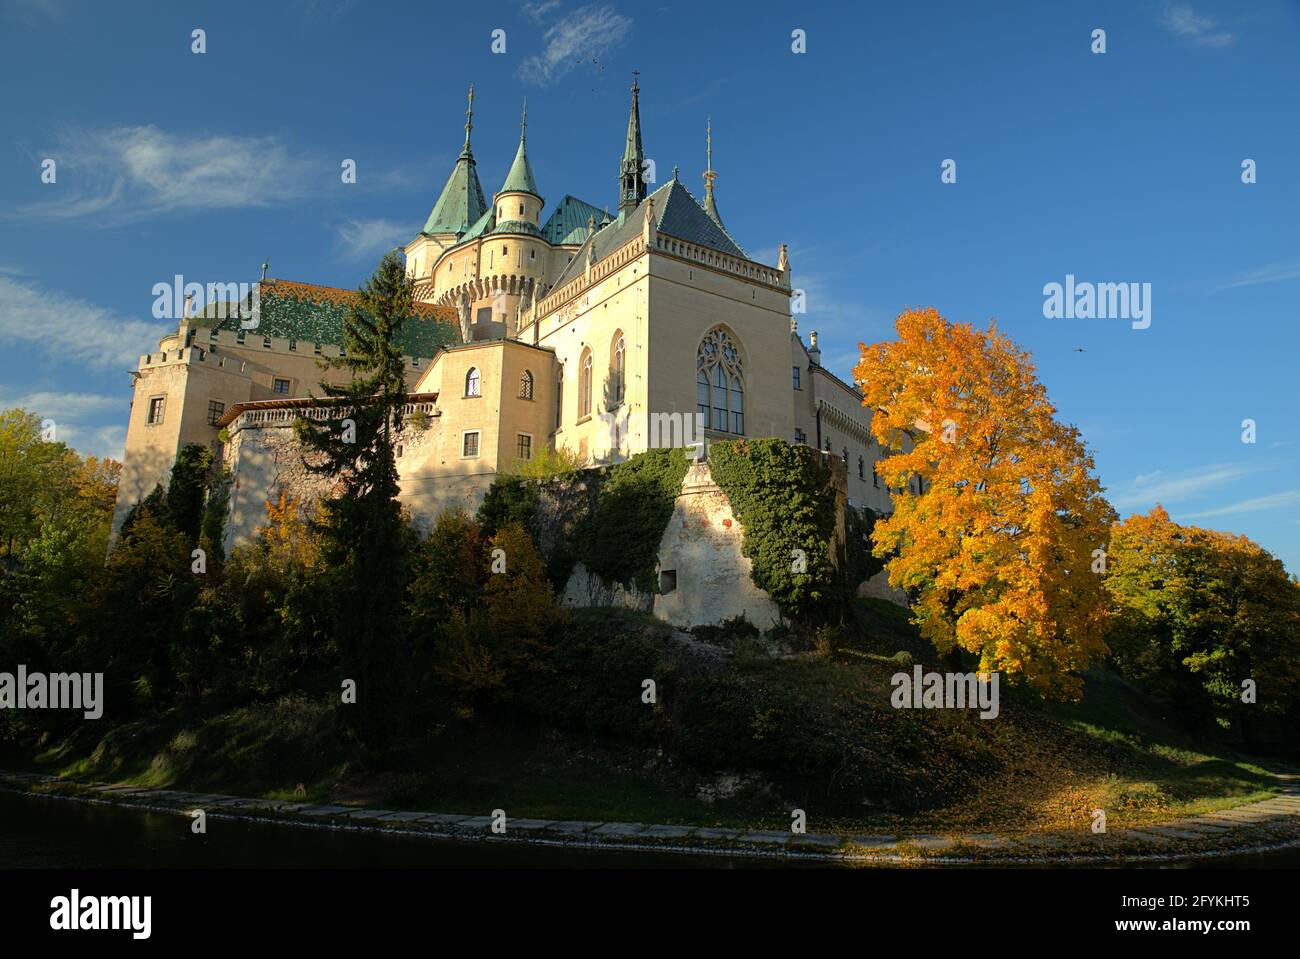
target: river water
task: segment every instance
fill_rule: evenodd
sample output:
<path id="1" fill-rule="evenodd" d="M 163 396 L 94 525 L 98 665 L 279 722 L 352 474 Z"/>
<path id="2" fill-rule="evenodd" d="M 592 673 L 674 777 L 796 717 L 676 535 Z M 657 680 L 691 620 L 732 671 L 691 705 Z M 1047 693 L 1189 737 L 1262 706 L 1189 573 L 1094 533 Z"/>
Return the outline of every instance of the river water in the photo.
<path id="1" fill-rule="evenodd" d="M 209 818 L 207 836 L 192 835 L 188 817 L 81 802 L 0 792 L 0 868 L 347 868 L 351 867 L 554 868 L 658 868 L 671 867 L 736 868 L 809 866 L 805 863 L 775 860 L 599 850 L 484 842 L 456 842 L 371 832 L 355 832 Z M 1205 865 L 1240 868 L 1300 868 L 1300 848 L 1277 852 L 1170 864 L 1171 868 Z"/>

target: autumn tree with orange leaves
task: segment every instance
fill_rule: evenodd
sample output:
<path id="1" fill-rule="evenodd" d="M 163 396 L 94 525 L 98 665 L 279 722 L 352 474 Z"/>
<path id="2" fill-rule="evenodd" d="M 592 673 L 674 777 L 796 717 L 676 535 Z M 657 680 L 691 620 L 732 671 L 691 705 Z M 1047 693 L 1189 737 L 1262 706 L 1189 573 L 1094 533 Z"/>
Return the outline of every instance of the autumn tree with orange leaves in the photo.
<path id="1" fill-rule="evenodd" d="M 876 523 L 872 538 L 877 556 L 888 557 L 889 582 L 913 595 L 912 614 L 923 634 L 943 654 L 959 649 L 978 655 L 980 671 L 1001 671 L 1005 678 L 1024 681 L 1045 695 L 1077 699 L 1083 686 L 1077 672 L 1104 656 L 1108 601 L 1094 552 L 1105 547 L 1114 515 L 1094 474 L 1094 464 L 1076 428 L 1058 422 L 1028 353 L 1015 345 L 991 323 L 986 331 L 947 321 L 934 309 L 904 311 L 896 321 L 898 339 L 860 348 L 862 358 L 853 373 L 872 415 L 872 435 L 890 454 L 877 463 L 877 471 L 893 491 L 894 513 Z M 914 491 L 909 480 L 919 476 L 923 493 Z"/>

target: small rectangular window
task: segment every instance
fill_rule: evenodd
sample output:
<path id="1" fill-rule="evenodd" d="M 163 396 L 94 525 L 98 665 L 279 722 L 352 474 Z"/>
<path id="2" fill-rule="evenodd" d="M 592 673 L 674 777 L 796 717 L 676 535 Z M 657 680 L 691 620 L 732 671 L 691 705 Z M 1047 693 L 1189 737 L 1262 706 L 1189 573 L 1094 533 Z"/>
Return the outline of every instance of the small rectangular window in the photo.
<path id="1" fill-rule="evenodd" d="M 523 460 L 531 460 L 531 436 L 524 434 L 517 434 L 517 449 L 516 454 L 518 459 Z"/>
<path id="2" fill-rule="evenodd" d="M 290 381 L 287 379 L 276 378 L 274 382 L 273 392 L 277 394 L 287 395 L 290 390 Z"/>
<path id="3" fill-rule="evenodd" d="M 147 423 L 151 425 L 159 424 L 163 422 L 165 406 L 165 397 L 155 397 L 150 399 L 147 414 Z"/>
<path id="4" fill-rule="evenodd" d="M 796 391 L 801 389 L 801 372 L 799 366 L 794 366 L 792 369 L 792 375 L 793 387 Z"/>
<path id="5" fill-rule="evenodd" d="M 209 401 L 208 408 L 208 425 L 215 426 L 223 414 L 225 407 L 224 403 L 217 401 Z"/>
<path id="6" fill-rule="evenodd" d="M 263 342 L 263 349 L 270 349 L 272 344 L 271 343 L 271 337 L 264 337 Z"/>
<path id="7" fill-rule="evenodd" d="M 677 577 L 676 570 L 661 570 L 660 575 L 659 592 L 662 594 L 669 594 L 675 591 L 677 587 Z"/>
<path id="8" fill-rule="evenodd" d="M 466 458 L 471 458 L 479 456 L 479 445 L 480 433 L 477 431 L 464 433 L 463 438 L 463 449 L 462 456 Z"/>

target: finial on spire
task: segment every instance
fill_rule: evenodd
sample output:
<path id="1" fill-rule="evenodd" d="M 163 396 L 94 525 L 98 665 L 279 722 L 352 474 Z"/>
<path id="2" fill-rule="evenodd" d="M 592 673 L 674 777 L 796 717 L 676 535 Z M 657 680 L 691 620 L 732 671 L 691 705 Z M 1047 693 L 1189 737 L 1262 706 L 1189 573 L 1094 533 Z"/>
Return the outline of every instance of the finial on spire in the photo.
<path id="1" fill-rule="evenodd" d="M 262 265 L 262 269 L 261 282 L 265 283 L 267 278 L 267 274 L 269 269 L 269 261 L 265 261 Z"/>
<path id="2" fill-rule="evenodd" d="M 643 173 L 646 163 L 642 142 L 639 113 L 639 71 L 634 70 L 631 92 L 631 101 L 624 152 L 620 165 L 619 181 L 620 185 L 619 214 L 630 213 L 646 197 L 646 186 Z"/>
<path id="3" fill-rule="evenodd" d="M 526 136 L 527 118 L 527 99 L 525 95 L 523 102 L 523 106 L 521 120 L 521 143 L 525 140 Z"/>
<path id="4" fill-rule="evenodd" d="M 706 120 L 706 169 L 703 174 L 705 189 L 704 209 L 718 225 L 722 225 L 714 196 L 714 182 L 718 175 L 712 168 L 711 151 L 711 115 Z"/>
<path id="5" fill-rule="evenodd" d="M 471 148 L 470 143 L 472 124 L 472 113 L 473 109 L 474 89 L 471 81 L 468 90 L 468 104 L 467 108 L 465 129 L 466 133 L 464 148 L 464 153 L 469 153 Z"/>

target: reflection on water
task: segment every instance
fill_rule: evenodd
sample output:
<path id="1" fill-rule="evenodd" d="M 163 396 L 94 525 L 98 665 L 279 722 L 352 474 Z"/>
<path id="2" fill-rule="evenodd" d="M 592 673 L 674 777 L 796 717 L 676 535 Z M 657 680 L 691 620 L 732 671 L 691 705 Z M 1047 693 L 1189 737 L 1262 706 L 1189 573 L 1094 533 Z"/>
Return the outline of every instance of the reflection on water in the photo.
<path id="1" fill-rule="evenodd" d="M 192 835 L 189 817 L 0 792 L 0 868 L 253 868 L 446 867 L 641 868 L 688 867 L 720 868 L 807 867 L 814 864 L 772 860 L 590 850 L 485 842 L 450 842 L 372 832 L 352 832 L 208 818 L 208 835 Z M 1300 848 L 1277 852 L 1167 864 L 1172 868 L 1269 868 L 1300 867 Z"/>
<path id="2" fill-rule="evenodd" d="M 725 868 L 785 865 L 774 861 L 575 849 L 486 842 L 449 842 L 371 832 L 352 832 L 208 818 L 206 835 L 192 835 L 189 817 L 48 798 L 29 797 L 0 792 L 0 868 L 139 868 L 162 867 L 228 868 L 473 867 L 502 868 L 516 867 L 573 868 L 688 867 Z"/>

